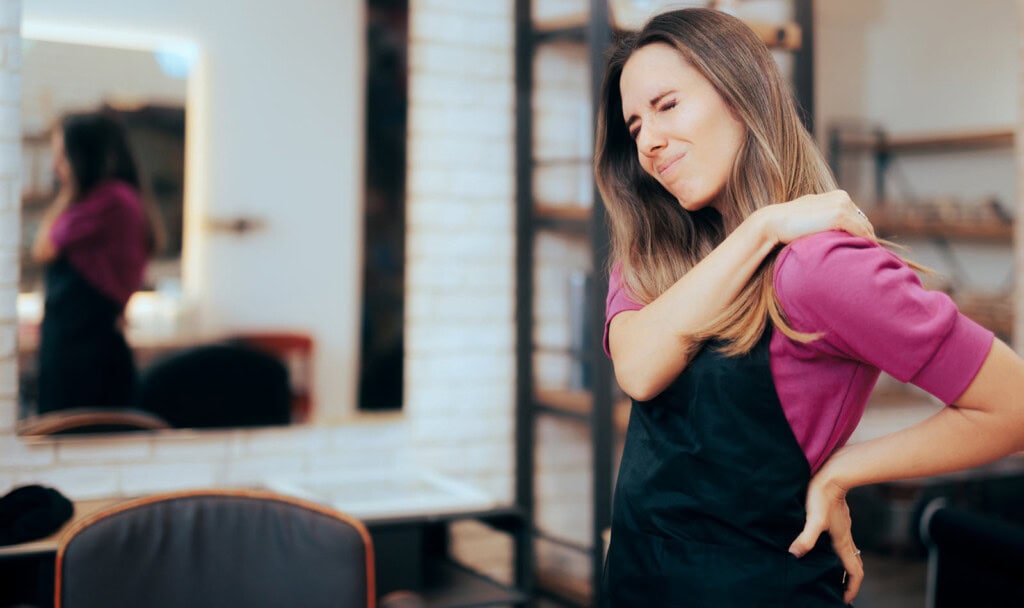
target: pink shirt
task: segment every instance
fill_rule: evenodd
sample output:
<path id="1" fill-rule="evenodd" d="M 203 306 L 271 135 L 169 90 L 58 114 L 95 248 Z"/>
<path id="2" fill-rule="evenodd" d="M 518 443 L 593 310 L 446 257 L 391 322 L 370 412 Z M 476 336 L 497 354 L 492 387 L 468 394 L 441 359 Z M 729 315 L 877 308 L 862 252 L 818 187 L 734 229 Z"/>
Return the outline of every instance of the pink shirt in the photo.
<path id="1" fill-rule="evenodd" d="M 924 290 L 916 274 L 891 252 L 869 241 L 838 231 L 812 235 L 792 243 L 780 252 L 773 281 L 780 303 L 793 329 L 805 332 L 825 332 L 823 337 L 806 345 L 791 340 L 774 328 L 770 345 L 770 363 L 776 389 L 786 417 L 814 472 L 834 450 L 846 442 L 861 419 L 868 398 L 882 370 L 902 381 L 915 384 L 949 404 L 956 401 L 976 375 L 993 344 L 993 333 L 961 314 L 945 293 Z M 618 312 L 643 308 L 625 293 L 618 266 L 611 272 L 606 312 L 605 347 L 607 353 L 607 327 Z"/>
<path id="2" fill-rule="evenodd" d="M 109 180 L 99 184 L 80 200 L 70 205 L 57 219 L 51 228 L 50 237 L 56 247 L 75 269 L 93 286 L 123 307 L 131 296 L 141 285 L 148 256 L 148 227 L 142 203 L 138 193 L 130 184 L 117 180 Z"/>

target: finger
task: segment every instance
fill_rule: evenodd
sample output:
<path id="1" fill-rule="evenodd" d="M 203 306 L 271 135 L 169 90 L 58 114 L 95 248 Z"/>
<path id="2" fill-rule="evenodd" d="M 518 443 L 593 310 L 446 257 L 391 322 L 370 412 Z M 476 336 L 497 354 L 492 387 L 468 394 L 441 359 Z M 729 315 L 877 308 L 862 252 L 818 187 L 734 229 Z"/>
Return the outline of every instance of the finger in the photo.
<path id="1" fill-rule="evenodd" d="M 844 600 L 848 605 L 858 593 L 864 575 L 863 570 L 863 564 L 860 557 L 860 552 L 855 546 L 850 529 L 848 518 L 844 525 L 830 529 L 833 549 L 840 559 L 845 571 L 843 580 L 846 586 Z"/>
<path id="2" fill-rule="evenodd" d="M 824 522 L 814 519 L 808 519 L 803 530 L 800 534 L 794 541 L 789 548 L 789 552 L 797 557 L 801 557 L 811 550 L 815 545 L 821 533 L 824 529 Z"/>
<path id="3" fill-rule="evenodd" d="M 847 550 L 840 554 L 840 558 L 846 572 L 846 587 L 844 595 L 844 602 L 850 604 L 858 594 L 860 588 L 864 578 L 864 570 L 862 561 L 859 550 L 854 549 L 853 551 Z"/>
<path id="4" fill-rule="evenodd" d="M 875 240 L 875 234 L 873 226 L 868 218 L 855 208 L 854 211 L 844 213 L 842 217 L 842 228 L 854 236 Z"/>

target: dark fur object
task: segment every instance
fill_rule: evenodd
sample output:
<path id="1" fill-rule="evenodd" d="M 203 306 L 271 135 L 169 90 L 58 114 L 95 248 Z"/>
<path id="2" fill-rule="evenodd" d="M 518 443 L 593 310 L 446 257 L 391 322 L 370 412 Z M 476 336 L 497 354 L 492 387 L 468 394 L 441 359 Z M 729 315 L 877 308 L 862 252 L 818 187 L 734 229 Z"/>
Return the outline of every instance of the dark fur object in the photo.
<path id="1" fill-rule="evenodd" d="M 41 539 L 59 530 L 72 516 L 74 512 L 73 503 L 56 490 L 38 485 L 28 485 L 16 488 L 0 498 L 0 546 L 21 543 Z"/>

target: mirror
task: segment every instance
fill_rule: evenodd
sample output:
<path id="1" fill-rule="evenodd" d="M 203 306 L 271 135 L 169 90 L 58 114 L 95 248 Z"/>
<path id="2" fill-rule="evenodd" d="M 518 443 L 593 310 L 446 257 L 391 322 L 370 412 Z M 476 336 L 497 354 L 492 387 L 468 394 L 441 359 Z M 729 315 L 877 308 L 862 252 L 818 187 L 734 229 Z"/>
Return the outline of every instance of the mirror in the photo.
<path id="1" fill-rule="evenodd" d="M 181 325 L 181 258 L 184 233 L 186 106 L 189 74 L 194 57 L 181 49 L 116 47 L 27 37 L 23 38 L 22 138 L 23 158 L 19 314 L 20 431 L 24 434 L 113 431 L 139 429 L 259 426 L 303 420 L 310 414 L 309 388 L 300 384 L 311 352 L 311 340 L 304 335 L 250 334 L 201 339 L 186 334 Z M 36 248 L 40 231 L 53 248 L 53 255 L 42 259 Z M 145 266 L 131 245 L 133 234 L 146 241 Z M 72 192 L 62 212 L 54 212 L 64 192 Z M 122 155 L 116 149 L 123 136 L 129 151 Z M 106 165 L 89 165 L 96 156 L 106 158 Z M 135 167 L 129 171 L 110 169 L 117 164 Z M 77 186 L 92 175 L 94 186 Z M 62 161 L 74 179 L 61 175 Z"/>
<path id="2" fill-rule="evenodd" d="M 175 294 L 180 293 L 184 197 L 185 107 L 190 60 L 180 54 L 159 50 L 96 45 L 24 36 L 22 43 L 22 190 L 19 301 L 19 407 L 23 422 L 57 410 L 104 409 L 134 406 L 134 397 L 126 397 L 124 387 L 136 385 L 137 370 L 148 364 L 161 349 L 136 347 L 151 341 L 161 317 L 147 313 L 156 301 L 173 307 Z M 87 223 L 113 211 L 105 183 L 75 194 L 62 219 L 50 222 L 62 188 L 55 166 L 54 131 L 67 132 L 66 153 L 72 171 L 107 179 L 110 171 L 88 167 L 98 151 L 113 153 L 113 144 L 99 144 L 108 125 L 119 125 L 137 172 L 139 198 L 155 219 L 154 248 L 147 257 L 141 282 L 136 288 L 123 286 L 126 305 L 113 295 L 112 273 L 135 265 L 125 248 L 112 242 L 128 243 L 130 234 L 114 235 L 112 227 L 122 215 L 104 223 L 106 227 L 86 230 Z M 110 314 L 106 309 L 116 300 L 123 313 L 115 317 L 134 355 L 114 363 L 119 351 L 93 330 L 83 331 L 82 326 L 108 322 Z M 32 247 L 44 226 L 47 237 L 63 231 L 53 260 L 39 260 Z M 69 315 L 52 301 L 44 314 L 46 291 L 57 293 L 58 285 L 80 285 L 67 300 L 78 312 Z M 65 116 L 86 113 L 96 115 L 90 118 L 59 126 Z M 43 339 L 44 316 L 48 316 L 48 338 Z M 69 354 L 77 342 L 84 356 Z M 66 280 L 71 275 L 85 280 L 80 283 Z M 61 278 L 56 269 L 72 273 Z"/>
<path id="3" fill-rule="evenodd" d="M 250 341 L 281 353 L 289 373 L 296 420 L 322 425 L 344 424 L 384 399 L 360 399 L 361 373 L 368 377 L 363 341 L 362 297 L 366 188 L 367 101 L 362 93 L 370 67 L 367 3 L 355 2 L 299 13 L 269 1 L 253 11 L 210 12 L 201 0 L 142 5 L 132 0 L 115 0 L 99 6 L 68 0 L 25 0 L 22 5 L 22 35 L 27 38 L 150 51 L 169 45 L 185 48 L 185 58 L 194 58 L 187 81 L 178 81 L 187 88 L 183 222 L 179 281 L 153 282 L 146 298 L 136 296 L 135 318 L 147 318 L 154 337 L 170 351 L 241 334 Z M 366 340 L 377 344 L 387 369 L 402 371 L 393 361 L 397 334 L 386 327 Z M 285 45 L 268 54 L 255 54 L 280 37 L 300 36 L 305 44 Z M 133 341 L 140 369 L 153 349 Z M 27 318 L 43 316 L 39 300 L 22 306 Z M 379 2 L 387 11 L 404 9 L 404 2 Z M 392 306 L 384 322 L 402 318 Z M 31 64 L 27 56 L 22 70 L 27 80 Z"/>

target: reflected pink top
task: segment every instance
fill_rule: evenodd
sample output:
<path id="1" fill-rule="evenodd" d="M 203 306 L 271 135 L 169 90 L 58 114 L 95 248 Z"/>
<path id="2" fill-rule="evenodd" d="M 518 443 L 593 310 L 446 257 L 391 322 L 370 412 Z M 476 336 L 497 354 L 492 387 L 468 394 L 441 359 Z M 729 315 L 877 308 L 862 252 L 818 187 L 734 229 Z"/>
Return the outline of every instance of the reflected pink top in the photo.
<path id="1" fill-rule="evenodd" d="M 51 239 L 61 254 L 66 256 L 70 264 L 93 286 L 123 307 L 134 292 L 141 286 L 149 252 L 148 227 L 142 202 L 138 193 L 129 183 L 118 180 L 109 180 L 99 184 L 80 200 L 72 204 L 55 220 L 50 233 Z"/>
<path id="2" fill-rule="evenodd" d="M 796 343 L 774 328 L 770 345 L 771 367 L 776 389 L 786 417 L 814 472 L 835 449 L 844 445 L 861 419 L 868 397 L 882 370 L 902 381 L 915 384 L 948 404 L 954 403 L 972 381 L 991 348 L 994 335 L 959 312 L 954 302 L 944 293 L 924 289 L 914 271 L 891 252 L 872 242 L 837 231 L 807 236 L 782 249 L 775 267 L 774 284 L 780 303 L 793 329 L 804 332 L 825 332 L 823 337 L 808 344 Z M 606 353 L 608 324 L 617 313 L 643 308 L 624 291 L 618 266 L 610 275 L 604 340 Z"/>

